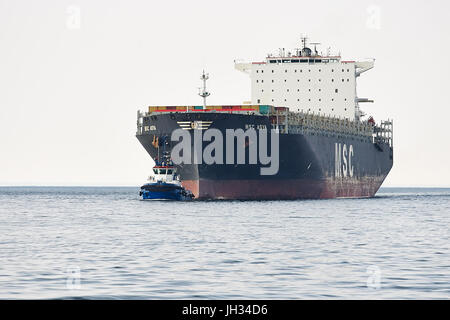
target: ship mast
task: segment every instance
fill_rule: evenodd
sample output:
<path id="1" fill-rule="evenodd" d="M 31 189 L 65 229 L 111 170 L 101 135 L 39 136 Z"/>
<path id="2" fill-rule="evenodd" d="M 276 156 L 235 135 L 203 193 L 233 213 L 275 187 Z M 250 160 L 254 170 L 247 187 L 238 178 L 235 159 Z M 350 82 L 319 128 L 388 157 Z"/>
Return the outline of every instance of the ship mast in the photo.
<path id="1" fill-rule="evenodd" d="M 301 39 L 302 45 L 303 46 L 302 49 L 306 48 L 307 40 L 309 38 L 305 37 L 307 36 L 301 35 Z"/>
<path id="2" fill-rule="evenodd" d="M 205 111 L 206 107 L 206 98 L 211 95 L 210 94 L 206 89 L 206 82 L 209 78 L 209 74 L 207 72 L 206 75 L 204 69 L 203 72 L 200 78 L 203 82 L 203 88 L 199 88 L 199 97 L 200 95 L 203 99 L 203 108 Z"/>

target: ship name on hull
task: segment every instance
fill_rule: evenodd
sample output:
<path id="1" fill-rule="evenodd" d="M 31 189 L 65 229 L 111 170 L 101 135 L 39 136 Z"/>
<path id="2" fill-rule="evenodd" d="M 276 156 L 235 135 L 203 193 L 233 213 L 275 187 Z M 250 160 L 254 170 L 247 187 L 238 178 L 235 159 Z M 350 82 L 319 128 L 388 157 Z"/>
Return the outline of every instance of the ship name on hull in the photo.
<path id="1" fill-rule="evenodd" d="M 353 145 L 348 145 L 339 143 L 335 143 L 335 177 L 338 178 L 353 177 L 354 173 L 354 169 L 353 160 L 354 152 Z"/>

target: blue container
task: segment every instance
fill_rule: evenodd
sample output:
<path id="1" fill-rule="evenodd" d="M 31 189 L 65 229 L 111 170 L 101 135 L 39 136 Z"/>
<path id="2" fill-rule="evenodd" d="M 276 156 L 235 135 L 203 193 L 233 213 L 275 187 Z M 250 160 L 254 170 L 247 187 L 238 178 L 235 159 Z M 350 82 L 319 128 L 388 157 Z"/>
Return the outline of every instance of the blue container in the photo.
<path id="1" fill-rule="evenodd" d="M 272 109 L 272 106 L 268 105 L 260 105 L 259 108 L 259 112 L 262 114 L 267 114 L 271 113 Z"/>

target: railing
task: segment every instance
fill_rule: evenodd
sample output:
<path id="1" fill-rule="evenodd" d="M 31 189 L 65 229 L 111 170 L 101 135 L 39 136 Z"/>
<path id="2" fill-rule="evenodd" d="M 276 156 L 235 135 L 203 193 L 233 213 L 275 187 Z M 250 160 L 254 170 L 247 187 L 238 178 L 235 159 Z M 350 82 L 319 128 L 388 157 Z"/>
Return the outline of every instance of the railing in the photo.
<path id="1" fill-rule="evenodd" d="M 366 121 L 351 121 L 351 120 L 311 113 L 297 112 L 292 112 L 285 110 L 276 110 L 275 114 L 270 114 L 273 129 L 274 128 L 278 128 L 281 133 L 288 133 L 293 131 L 297 133 L 310 133 L 319 131 L 324 132 L 343 134 L 354 135 L 368 137 L 372 137 L 374 130 L 374 125 Z"/>
<path id="2" fill-rule="evenodd" d="M 277 129 L 281 134 L 296 133 L 309 134 L 319 132 L 329 134 L 340 134 L 364 137 L 370 139 L 373 143 L 378 144 L 382 143 L 393 147 L 393 120 L 382 121 L 378 125 L 372 122 L 366 121 L 352 121 L 348 119 L 328 116 L 313 113 L 297 112 L 291 112 L 286 108 L 278 108 L 266 115 L 270 120 L 273 129 Z M 137 136 L 144 133 L 143 118 L 151 115 L 152 113 L 137 111 Z"/>
<path id="3" fill-rule="evenodd" d="M 379 126 L 376 126 L 374 131 L 375 135 L 374 139 L 374 143 L 379 144 L 379 143 L 383 143 L 388 144 L 392 149 L 393 145 L 393 123 L 392 119 L 387 121 L 382 121 Z"/>
<path id="4" fill-rule="evenodd" d="M 138 110 L 137 113 L 137 130 L 136 135 L 142 135 L 143 131 L 143 121 L 144 113 Z"/>

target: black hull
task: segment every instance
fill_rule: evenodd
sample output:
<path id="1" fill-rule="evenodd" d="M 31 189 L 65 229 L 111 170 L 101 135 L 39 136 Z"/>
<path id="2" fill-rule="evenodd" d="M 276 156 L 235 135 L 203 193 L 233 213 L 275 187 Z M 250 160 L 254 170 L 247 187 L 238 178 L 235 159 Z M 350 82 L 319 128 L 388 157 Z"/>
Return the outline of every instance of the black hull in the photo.
<path id="1" fill-rule="evenodd" d="M 279 134 L 279 171 L 274 175 L 261 175 L 260 170 L 263 166 L 259 164 L 183 164 L 177 166 L 183 186 L 192 191 L 198 199 L 306 199 L 348 197 L 370 197 L 374 196 L 392 167 L 393 163 L 393 149 L 387 144 L 375 144 L 371 138 L 325 132 L 296 133 L 296 127 L 291 127 L 288 134 Z M 144 119 L 143 125 L 153 129 L 137 135 L 138 139 L 153 159 L 160 157 L 163 150 L 170 151 L 175 143 L 170 141 L 172 131 L 180 128 L 179 121 L 212 121 L 210 128 L 215 128 L 220 130 L 240 128 L 244 130 L 249 125 L 272 127 L 267 116 L 253 115 L 207 113 L 174 113 L 150 116 Z M 346 158 L 350 163 L 336 162 L 336 158 L 343 148 L 347 148 L 347 155 L 351 147 L 351 160 L 348 154 Z M 153 142 L 155 137 L 159 137 L 160 145 L 157 149 Z M 192 136 L 193 130 L 188 130 Z"/>

